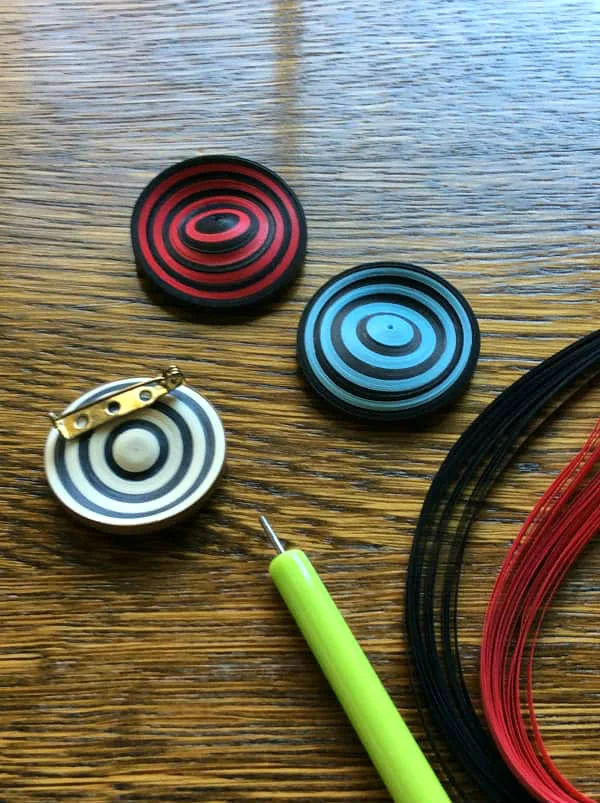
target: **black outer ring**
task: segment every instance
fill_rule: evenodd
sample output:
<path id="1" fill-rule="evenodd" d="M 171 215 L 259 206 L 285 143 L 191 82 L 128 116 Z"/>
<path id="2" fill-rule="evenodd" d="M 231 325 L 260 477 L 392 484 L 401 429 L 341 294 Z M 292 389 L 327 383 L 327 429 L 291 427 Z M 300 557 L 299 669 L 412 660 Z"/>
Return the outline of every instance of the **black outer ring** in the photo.
<path id="1" fill-rule="evenodd" d="M 296 344 L 298 364 L 311 389 L 325 402 L 349 416 L 363 421 L 398 422 L 424 418 L 447 407 L 457 400 L 465 391 L 475 369 L 480 353 L 480 331 L 477 319 L 468 301 L 456 287 L 438 274 L 413 264 L 393 261 L 385 261 L 362 264 L 344 271 L 330 279 L 316 291 L 305 307 L 298 326 Z M 325 388 L 313 371 L 304 349 L 304 336 L 308 315 L 319 296 L 343 278 L 366 269 L 382 269 L 387 267 L 409 269 L 417 273 L 434 279 L 448 289 L 464 308 L 472 327 L 472 347 L 464 370 L 460 377 L 447 392 L 437 399 L 412 410 L 382 411 L 364 410 L 341 400 Z"/>
<path id="2" fill-rule="evenodd" d="M 165 169 L 149 182 L 137 199 L 132 214 L 130 228 L 133 253 L 138 272 L 173 302 L 197 309 L 243 309 L 264 303 L 282 292 L 297 278 L 304 261 L 307 244 L 307 225 L 303 208 L 296 194 L 283 178 L 270 169 L 255 161 L 231 155 L 210 154 L 181 161 Z M 260 171 L 279 184 L 290 199 L 297 212 L 299 225 L 299 242 L 297 252 L 289 267 L 279 279 L 262 290 L 248 297 L 240 299 L 204 299 L 190 296 L 165 282 L 147 267 L 141 252 L 137 230 L 140 211 L 148 196 L 158 184 L 184 169 L 212 162 L 223 162 L 247 167 Z"/>

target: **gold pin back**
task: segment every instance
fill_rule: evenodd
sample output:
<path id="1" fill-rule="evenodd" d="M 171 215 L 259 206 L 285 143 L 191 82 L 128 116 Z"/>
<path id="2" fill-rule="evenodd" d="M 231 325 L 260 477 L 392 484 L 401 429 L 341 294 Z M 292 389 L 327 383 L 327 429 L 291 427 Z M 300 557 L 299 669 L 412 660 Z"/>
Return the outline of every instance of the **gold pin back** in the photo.
<path id="1" fill-rule="evenodd" d="M 53 425 L 65 439 L 70 440 L 95 429 L 109 420 L 121 417 L 140 409 L 150 406 L 159 398 L 182 384 L 185 380 L 184 375 L 175 365 L 171 365 L 159 375 L 146 381 L 131 385 L 115 393 L 110 394 L 89 404 L 83 405 L 70 412 L 64 412 L 59 416 L 50 414 Z"/>

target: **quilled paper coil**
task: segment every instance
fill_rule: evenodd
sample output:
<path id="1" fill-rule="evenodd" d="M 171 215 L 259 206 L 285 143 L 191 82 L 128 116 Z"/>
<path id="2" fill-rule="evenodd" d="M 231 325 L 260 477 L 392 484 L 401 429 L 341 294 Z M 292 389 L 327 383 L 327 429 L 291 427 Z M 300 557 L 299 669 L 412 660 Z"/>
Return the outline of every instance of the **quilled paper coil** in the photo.
<path id="1" fill-rule="evenodd" d="M 370 420 L 399 421 L 427 415 L 446 406 L 462 393 L 474 370 L 479 352 L 479 328 L 475 317 L 465 298 L 444 279 L 422 268 L 405 263 L 383 262 L 358 266 L 333 278 L 317 291 L 304 310 L 298 330 L 297 349 L 299 364 L 310 386 L 324 399 L 336 408 L 352 416 Z"/>
<path id="2" fill-rule="evenodd" d="M 161 529 L 188 515 L 206 500 L 221 475 L 225 460 L 225 432 L 218 414 L 205 398 L 187 386 L 182 385 L 160 399 L 152 406 L 106 423 L 74 440 L 67 440 L 53 428 L 48 435 L 45 448 L 45 469 L 50 487 L 61 503 L 77 517 L 100 529 L 119 532 L 144 532 Z M 85 394 L 66 409 L 65 413 L 144 380 L 129 379 L 105 384 Z"/>
<path id="3" fill-rule="evenodd" d="M 245 308 L 272 298 L 291 283 L 301 268 L 306 248 L 306 224 L 302 207 L 291 188 L 277 174 L 257 163 L 236 157 L 215 155 L 198 157 L 175 164 L 155 177 L 142 192 L 134 208 L 131 224 L 132 244 L 138 270 L 156 287 L 172 300 L 194 307 L 225 308 Z"/>

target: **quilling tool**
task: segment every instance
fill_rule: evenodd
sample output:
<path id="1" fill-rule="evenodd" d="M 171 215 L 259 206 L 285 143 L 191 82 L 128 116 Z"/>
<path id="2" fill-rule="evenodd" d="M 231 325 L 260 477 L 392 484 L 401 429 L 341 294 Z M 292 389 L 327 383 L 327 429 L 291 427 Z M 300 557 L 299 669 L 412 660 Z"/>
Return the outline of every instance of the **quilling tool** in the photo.
<path id="1" fill-rule="evenodd" d="M 154 377 L 127 379 L 107 383 L 86 393 L 66 408 L 60 416 L 52 416 L 53 426 L 48 435 L 45 448 L 45 467 L 49 485 L 60 502 L 75 516 L 100 529 L 119 532 L 144 532 L 161 529 L 187 516 L 205 501 L 213 489 L 223 470 L 226 449 L 224 428 L 216 411 L 204 397 L 185 384 L 182 372 L 175 366 Z"/>
<path id="2" fill-rule="evenodd" d="M 258 163 L 232 156 L 208 155 L 179 162 L 156 176 L 142 192 L 134 208 L 131 223 L 132 247 L 139 272 L 171 300 L 188 306 L 226 309 L 250 307 L 275 296 L 292 282 L 301 268 L 306 248 L 306 224 L 302 206 L 293 191 L 280 176 Z"/>
<path id="3" fill-rule="evenodd" d="M 391 262 L 361 265 L 336 276 L 319 289 L 306 306 L 298 328 L 297 351 L 299 364 L 311 388 L 327 402 L 347 414 L 367 420 L 398 421 L 422 417 L 447 406 L 462 394 L 474 370 L 478 358 L 480 341 L 477 321 L 466 299 L 445 279 L 415 265 Z"/>
<path id="4" fill-rule="evenodd" d="M 261 516 L 259 521 L 278 554 L 270 563 L 269 573 L 380 775 L 395 803 L 451 803 L 448 796 L 331 597 L 305 553 L 298 549 L 286 549 L 265 517 Z"/>

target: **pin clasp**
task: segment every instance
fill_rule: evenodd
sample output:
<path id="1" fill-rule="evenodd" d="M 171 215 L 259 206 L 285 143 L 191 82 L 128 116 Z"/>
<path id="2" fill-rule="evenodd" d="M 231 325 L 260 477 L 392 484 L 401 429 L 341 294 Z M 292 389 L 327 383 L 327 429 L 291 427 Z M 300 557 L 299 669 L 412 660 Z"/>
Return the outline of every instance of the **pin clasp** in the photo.
<path id="1" fill-rule="evenodd" d="M 59 416 L 50 414 L 53 425 L 65 439 L 70 440 L 95 429 L 109 420 L 127 415 L 135 411 L 152 405 L 159 398 L 173 390 L 185 381 L 183 373 L 177 366 L 171 365 L 159 375 L 141 383 L 137 383 L 68 412 L 64 412 Z"/>

